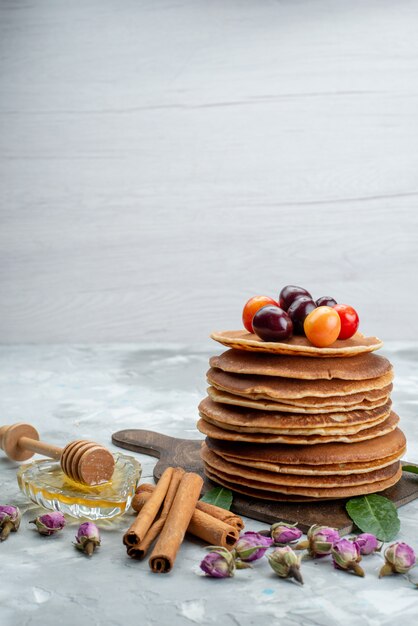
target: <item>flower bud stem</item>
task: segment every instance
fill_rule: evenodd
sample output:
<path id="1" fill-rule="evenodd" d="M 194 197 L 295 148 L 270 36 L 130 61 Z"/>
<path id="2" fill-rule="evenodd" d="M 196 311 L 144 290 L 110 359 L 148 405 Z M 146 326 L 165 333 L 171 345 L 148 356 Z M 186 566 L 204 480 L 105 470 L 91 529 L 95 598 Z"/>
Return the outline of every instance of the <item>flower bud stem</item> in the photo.
<path id="1" fill-rule="evenodd" d="M 7 539 L 7 538 L 12 530 L 13 530 L 14 526 L 13 522 L 9 521 L 4 523 L 0 536 L 0 541 L 2 542 Z"/>
<path id="2" fill-rule="evenodd" d="M 355 562 L 351 568 L 356 575 L 362 577 L 366 576 L 365 575 L 364 570 L 356 563 Z"/>
<path id="3" fill-rule="evenodd" d="M 92 556 L 93 553 L 95 549 L 95 543 L 91 541 L 87 541 L 84 546 L 84 551 L 88 556 Z"/>
<path id="4" fill-rule="evenodd" d="M 393 572 L 392 566 L 387 563 L 385 563 L 381 569 L 379 573 L 379 578 L 389 575 L 391 575 Z"/>
<path id="5" fill-rule="evenodd" d="M 292 565 L 289 569 L 289 573 L 288 578 L 293 578 L 298 582 L 303 585 L 304 584 L 303 579 L 300 572 L 300 568 L 298 566 Z"/>
<path id="6" fill-rule="evenodd" d="M 310 544 L 308 540 L 304 540 L 304 541 L 298 543 L 293 549 L 296 550 L 301 550 L 306 549 L 308 548 Z"/>

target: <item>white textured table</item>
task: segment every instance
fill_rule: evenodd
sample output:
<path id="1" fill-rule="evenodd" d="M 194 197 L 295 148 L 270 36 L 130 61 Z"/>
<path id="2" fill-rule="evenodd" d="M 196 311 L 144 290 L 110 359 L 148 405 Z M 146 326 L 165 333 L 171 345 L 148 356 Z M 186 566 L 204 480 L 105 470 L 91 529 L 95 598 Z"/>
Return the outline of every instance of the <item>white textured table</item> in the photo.
<path id="1" fill-rule="evenodd" d="M 234 579 L 217 581 L 200 577 L 198 564 L 205 553 L 200 543 L 188 540 L 183 544 L 173 571 L 170 575 L 152 575 L 147 564 L 127 559 L 121 536 L 131 521 L 129 514 L 111 523 L 101 523 L 102 546 L 90 560 L 70 545 L 78 524 L 72 521 L 58 537 L 41 538 L 28 523 L 40 510 L 20 495 L 15 478 L 16 466 L 4 458 L 0 458 L 1 502 L 17 503 L 24 512 L 21 529 L 1 545 L 0 623 L 4 626 L 73 624 L 102 625 L 221 624 L 225 626 L 246 626 L 263 624 L 341 626 L 357 623 L 372 626 L 390 625 L 402 622 L 403 626 L 416 626 L 418 611 L 418 592 L 402 575 L 378 580 L 377 573 L 382 563 L 379 555 L 363 558 L 366 579 L 333 570 L 329 560 L 303 562 L 304 587 L 276 578 L 265 560 L 255 565 L 254 569 L 238 572 Z M 114 345 L 110 346 L 26 346 L 1 348 L 0 357 L 0 424 L 27 420 L 35 424 L 45 439 L 59 443 L 78 437 L 93 438 L 111 447 L 110 436 L 113 431 L 131 427 L 151 429 L 175 436 L 196 438 L 197 403 L 205 394 L 205 374 L 209 352 L 220 352 L 216 346 L 195 349 L 179 346 Z M 388 344 L 383 351 L 394 364 L 396 374 L 393 400 L 409 442 L 408 460 L 418 462 L 418 424 L 416 417 L 418 397 L 417 345 Z M 401 527 L 399 538 L 418 548 L 417 528 L 418 504 L 417 500 L 400 509 Z M 151 478 L 155 459 L 138 455 L 143 464 L 145 478 Z M 267 528 L 263 524 L 248 519 L 247 529 Z"/>

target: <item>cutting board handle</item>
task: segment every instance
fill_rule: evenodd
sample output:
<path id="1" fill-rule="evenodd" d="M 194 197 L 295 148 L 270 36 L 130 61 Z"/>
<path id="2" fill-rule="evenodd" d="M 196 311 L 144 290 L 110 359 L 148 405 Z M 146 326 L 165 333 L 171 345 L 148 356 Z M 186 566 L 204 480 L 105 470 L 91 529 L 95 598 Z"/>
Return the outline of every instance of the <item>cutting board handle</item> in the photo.
<path id="1" fill-rule="evenodd" d="M 188 440 L 169 436 L 152 431 L 137 429 L 129 429 L 116 432 L 112 436 L 112 442 L 116 445 L 123 448 L 140 453 L 156 457 L 160 460 L 155 466 L 153 473 L 155 479 L 158 480 L 165 468 L 169 466 L 178 466 L 182 467 L 187 471 L 194 471 L 203 474 L 203 469 L 199 453 L 200 447 L 200 442 L 195 440 Z"/>
<path id="2" fill-rule="evenodd" d="M 116 432 L 112 436 L 112 442 L 116 445 L 128 449 L 134 449 L 136 452 L 160 458 L 172 448 L 174 438 L 154 431 L 135 429 L 127 429 Z"/>

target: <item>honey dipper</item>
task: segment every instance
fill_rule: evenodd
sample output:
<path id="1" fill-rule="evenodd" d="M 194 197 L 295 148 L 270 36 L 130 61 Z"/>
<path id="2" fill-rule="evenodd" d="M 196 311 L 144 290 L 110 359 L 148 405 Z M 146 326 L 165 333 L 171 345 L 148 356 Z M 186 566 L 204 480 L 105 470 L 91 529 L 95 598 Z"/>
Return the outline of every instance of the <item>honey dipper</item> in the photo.
<path id="1" fill-rule="evenodd" d="M 39 435 L 36 429 L 28 423 L 18 423 L 8 426 L 0 426 L 0 447 L 10 459 L 17 461 L 25 461 L 32 457 L 35 452 L 60 461 L 62 471 L 73 481 L 90 486 L 102 484 L 110 480 L 114 469 L 114 457 L 106 448 L 91 441 L 81 440 L 72 441 L 63 448 L 40 441 Z"/>

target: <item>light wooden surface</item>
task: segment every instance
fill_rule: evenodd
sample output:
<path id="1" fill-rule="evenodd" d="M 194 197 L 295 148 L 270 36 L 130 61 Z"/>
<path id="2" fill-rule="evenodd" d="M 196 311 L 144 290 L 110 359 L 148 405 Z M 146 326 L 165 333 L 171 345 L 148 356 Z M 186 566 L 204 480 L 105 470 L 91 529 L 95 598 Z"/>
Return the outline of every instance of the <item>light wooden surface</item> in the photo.
<path id="1" fill-rule="evenodd" d="M 418 267 L 418 1 L 410 1 L 223 1 L 63 0 L 32 0 L 22 3 L 0 1 L 0 342 L 131 341 L 204 341 L 212 329 L 239 328 L 242 303 L 257 292 L 275 296 L 283 284 L 295 283 L 354 305 L 360 314 L 363 331 L 387 339 L 409 339 L 418 337 L 416 276 Z"/>

